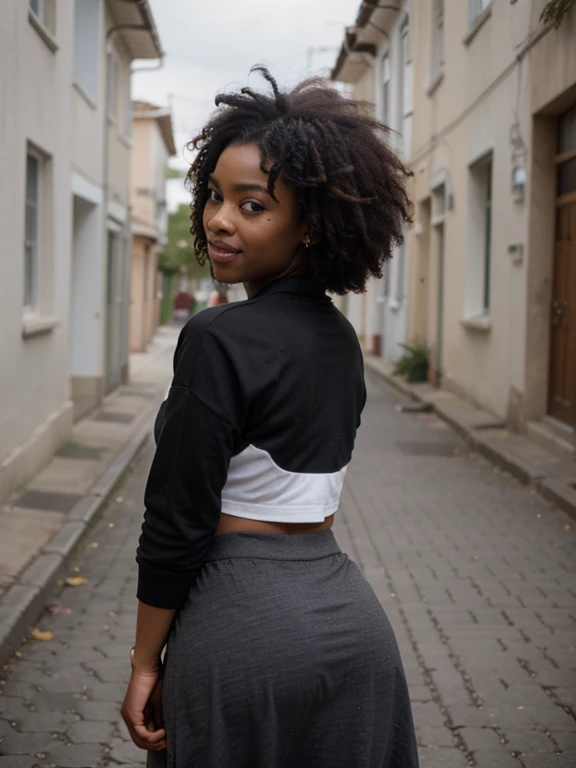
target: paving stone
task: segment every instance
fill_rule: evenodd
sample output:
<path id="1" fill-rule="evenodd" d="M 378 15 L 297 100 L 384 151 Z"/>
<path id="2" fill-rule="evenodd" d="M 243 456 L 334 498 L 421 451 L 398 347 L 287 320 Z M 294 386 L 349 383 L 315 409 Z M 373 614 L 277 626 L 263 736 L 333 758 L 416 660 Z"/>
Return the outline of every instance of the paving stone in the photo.
<path id="1" fill-rule="evenodd" d="M 26 718 L 18 722 L 18 730 L 25 732 L 66 732 L 70 726 L 80 721 L 80 716 L 74 714 L 62 712 L 35 712 L 29 713 Z"/>
<path id="2" fill-rule="evenodd" d="M 428 703 L 414 702 L 412 706 L 414 720 L 417 725 L 422 724 L 430 725 L 440 727 L 444 725 L 445 717 L 440 711 L 437 704 L 433 701 Z"/>
<path id="3" fill-rule="evenodd" d="M 476 768 L 519 768 L 522 764 L 507 751 L 496 752 L 491 750 L 487 751 L 478 750 L 474 752 L 474 759 L 476 763 Z M 442 768 L 442 766 L 438 764 L 438 768 Z"/>
<path id="4" fill-rule="evenodd" d="M 419 756 L 420 768 L 467 768 L 468 764 L 464 755 L 460 750 L 435 747 L 423 747 L 419 749 Z"/>
<path id="5" fill-rule="evenodd" d="M 126 741 L 118 738 L 113 740 L 110 746 L 110 755 L 116 761 L 120 763 L 137 763 L 145 758 L 145 753 L 131 741 Z"/>
<path id="6" fill-rule="evenodd" d="M 574 763 L 570 758 L 563 755 L 536 753 L 538 754 L 523 754 L 521 758 L 525 768 L 574 768 Z"/>
<path id="7" fill-rule="evenodd" d="M 94 721 L 115 722 L 119 715 L 119 705 L 114 702 L 92 701 L 88 700 L 86 701 L 79 701 L 75 703 L 75 709 L 85 720 Z"/>
<path id="8" fill-rule="evenodd" d="M 7 754 L 16 755 L 21 754 L 26 755 L 46 752 L 52 746 L 54 742 L 58 743 L 58 739 L 55 740 L 51 732 L 29 733 L 19 733 L 14 731 L 5 736 L 0 746 L 0 754 Z"/>
<path id="9" fill-rule="evenodd" d="M 456 747 L 456 742 L 451 730 L 445 727 L 440 727 L 424 725 L 425 726 L 416 726 L 416 734 L 419 747 Z"/>
<path id="10" fill-rule="evenodd" d="M 80 744 L 84 743 L 91 744 L 105 744 L 109 743 L 112 737 L 113 729 L 113 724 L 109 722 L 95 721 L 85 721 L 70 726 L 67 730 L 67 734 L 70 741 L 76 744 Z"/>
<path id="11" fill-rule="evenodd" d="M 508 745 L 511 751 L 517 751 L 533 753 L 540 752 L 551 752 L 555 750 L 552 742 L 542 731 L 536 730 L 519 730 L 509 729 L 504 732 L 508 741 Z"/>
<path id="12" fill-rule="evenodd" d="M 95 768 L 98 764 L 102 756 L 102 749 L 101 745 L 86 744 L 79 746 L 67 746 L 62 744 L 57 747 L 48 751 L 46 762 L 56 764 L 58 768 Z"/>
<path id="13" fill-rule="evenodd" d="M 0 755 L 0 768 L 38 768 L 38 758 L 29 756 L 5 755 L 4 756 Z"/>
<path id="14" fill-rule="evenodd" d="M 501 739 L 494 729 L 490 727 L 479 728 L 475 727 L 466 727 L 459 730 L 459 734 L 462 738 L 470 751 L 475 752 L 476 750 L 485 751 L 492 751 L 503 752 L 503 745 Z"/>
<path id="15" fill-rule="evenodd" d="M 576 727 L 575 730 L 571 732 L 567 731 L 557 731 L 552 734 L 553 739 L 558 743 L 562 751 L 571 751 L 576 752 Z M 576 766 L 576 760 L 575 763 Z"/>

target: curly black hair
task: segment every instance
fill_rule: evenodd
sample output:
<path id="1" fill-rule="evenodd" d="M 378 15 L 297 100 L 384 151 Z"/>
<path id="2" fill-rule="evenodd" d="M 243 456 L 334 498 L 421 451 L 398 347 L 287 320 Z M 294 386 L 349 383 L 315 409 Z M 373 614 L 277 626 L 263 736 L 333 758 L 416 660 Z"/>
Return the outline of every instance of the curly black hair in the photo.
<path id="1" fill-rule="evenodd" d="M 363 291 L 370 276 L 381 278 L 384 262 L 391 257 L 393 246 L 402 244 L 404 222 L 411 222 L 411 206 L 405 188 L 405 180 L 410 173 L 386 142 L 388 128 L 363 111 L 363 105 L 342 95 L 320 79 L 307 79 L 289 92 L 282 92 L 266 67 L 257 66 L 250 70 L 260 72 L 274 92 L 270 96 L 246 87 L 239 93 L 220 93 L 215 100 L 218 109 L 200 133 L 189 144 L 189 148 L 198 152 L 188 173 L 193 199 L 191 207 L 191 232 L 195 239 L 195 254 L 201 265 L 207 260 L 207 241 L 202 218 L 208 195 L 208 177 L 213 171 L 220 155 L 231 144 L 256 144 L 261 151 L 263 172 L 268 164 L 268 191 L 274 198 L 274 185 L 281 172 L 285 183 L 294 188 L 300 211 L 307 221 L 311 243 L 308 253 L 310 268 L 314 277 L 328 291 L 340 294 Z"/>

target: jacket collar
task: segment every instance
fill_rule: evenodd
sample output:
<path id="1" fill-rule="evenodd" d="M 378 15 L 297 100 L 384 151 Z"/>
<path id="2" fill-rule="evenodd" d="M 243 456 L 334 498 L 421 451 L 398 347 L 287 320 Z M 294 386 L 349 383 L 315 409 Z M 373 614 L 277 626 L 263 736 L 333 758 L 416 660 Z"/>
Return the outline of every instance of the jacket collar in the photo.
<path id="1" fill-rule="evenodd" d="M 301 275 L 292 275 L 279 278 L 271 282 L 257 292 L 252 298 L 257 298 L 278 293 L 306 295 L 318 298 L 325 298 L 328 302 L 330 300 L 322 286 L 309 274 L 303 274 Z"/>

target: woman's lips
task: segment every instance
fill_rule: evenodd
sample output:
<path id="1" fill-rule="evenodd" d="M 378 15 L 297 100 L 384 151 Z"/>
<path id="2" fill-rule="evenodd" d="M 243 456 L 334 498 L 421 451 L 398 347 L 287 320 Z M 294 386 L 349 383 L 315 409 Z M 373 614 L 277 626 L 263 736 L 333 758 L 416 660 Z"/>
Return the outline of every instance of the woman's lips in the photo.
<path id="1" fill-rule="evenodd" d="M 239 256 L 242 251 L 238 250 L 232 250 L 231 248 L 217 245 L 209 242 L 208 245 L 208 252 L 211 260 L 217 263 L 229 263 Z"/>

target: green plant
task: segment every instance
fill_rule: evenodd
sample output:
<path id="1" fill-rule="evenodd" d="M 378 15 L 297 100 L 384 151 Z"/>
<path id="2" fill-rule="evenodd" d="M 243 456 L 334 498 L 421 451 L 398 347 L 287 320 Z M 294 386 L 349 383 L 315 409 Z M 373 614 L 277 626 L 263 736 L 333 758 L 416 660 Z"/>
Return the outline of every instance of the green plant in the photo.
<path id="1" fill-rule="evenodd" d="M 426 347 L 421 344 L 407 345 L 402 343 L 401 347 L 405 350 L 405 354 L 395 363 L 394 372 L 397 375 L 404 375 L 409 382 L 423 382 L 427 380 L 429 361 L 429 353 Z"/>
<path id="2" fill-rule="evenodd" d="M 168 222 L 167 243 L 164 249 L 159 255 L 159 270 L 165 274 L 172 275 L 180 273 L 182 265 L 186 267 L 186 273 L 189 278 L 196 279 L 210 276 L 209 267 L 199 265 L 194 255 L 193 240 L 190 234 L 190 207 L 186 204 L 181 204 L 177 210 L 169 215 Z"/>
<path id="3" fill-rule="evenodd" d="M 540 16 L 540 21 L 545 24 L 552 23 L 555 28 L 558 29 L 562 22 L 565 15 L 567 14 L 574 4 L 575 0 L 550 0 L 544 7 Z"/>

